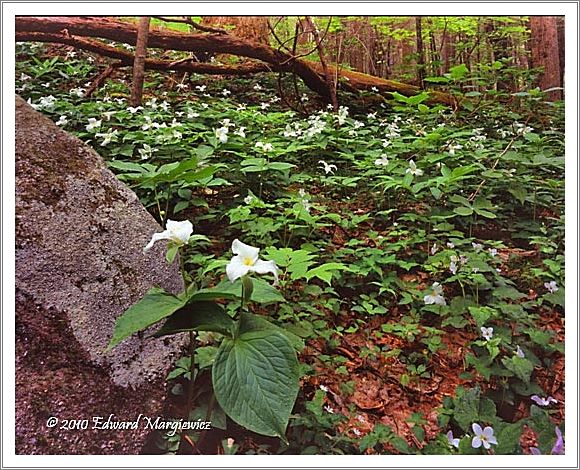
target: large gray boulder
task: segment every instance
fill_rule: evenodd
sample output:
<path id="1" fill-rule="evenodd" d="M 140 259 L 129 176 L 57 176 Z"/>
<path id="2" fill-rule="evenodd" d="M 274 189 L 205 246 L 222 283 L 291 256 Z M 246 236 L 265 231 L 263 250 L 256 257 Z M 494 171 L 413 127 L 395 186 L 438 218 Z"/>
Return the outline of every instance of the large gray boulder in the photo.
<path id="1" fill-rule="evenodd" d="M 145 255 L 142 250 L 153 233 L 163 230 L 140 203 L 135 194 L 116 179 L 98 154 L 77 138 L 69 135 L 17 97 L 16 110 L 16 452 L 22 454 L 111 454 L 140 453 L 149 432 L 141 422 L 137 430 L 111 430 L 93 429 L 93 417 L 114 415 L 115 421 L 133 421 L 140 415 L 155 417 L 161 414 L 166 390 L 164 378 L 183 345 L 183 337 L 168 339 L 130 338 L 108 353 L 104 352 L 112 333 L 116 318 L 156 284 L 175 294 L 183 290 L 183 282 L 176 265 L 168 266 L 164 258 L 164 243 L 158 243 Z M 60 429 L 65 419 L 89 420 L 88 430 Z M 47 419 L 53 416 L 59 419 L 58 426 L 47 427 Z"/>

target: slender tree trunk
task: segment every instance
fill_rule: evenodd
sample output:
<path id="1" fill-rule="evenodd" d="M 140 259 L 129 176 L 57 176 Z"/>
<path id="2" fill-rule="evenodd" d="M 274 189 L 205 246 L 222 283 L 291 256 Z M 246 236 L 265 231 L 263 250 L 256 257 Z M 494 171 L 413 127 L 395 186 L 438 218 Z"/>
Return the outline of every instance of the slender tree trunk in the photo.
<path id="1" fill-rule="evenodd" d="M 424 89 L 424 83 L 425 73 L 424 69 L 425 65 L 425 56 L 423 43 L 422 30 L 422 19 L 419 15 L 415 17 L 416 35 L 417 61 L 417 74 L 418 86 Z"/>
<path id="2" fill-rule="evenodd" d="M 558 44 L 559 56 L 560 78 L 561 86 L 564 87 L 565 67 L 565 17 L 557 17 L 557 28 Z"/>
<path id="3" fill-rule="evenodd" d="M 539 77 L 538 82 L 539 87 L 543 90 L 555 87 L 560 87 L 562 84 L 559 60 L 560 53 L 558 45 L 557 22 L 555 16 L 544 16 L 540 17 L 530 16 L 532 67 L 542 67 L 543 70 Z M 553 101 L 563 98 L 560 90 L 555 90 L 548 93 L 547 98 Z"/>
<path id="4" fill-rule="evenodd" d="M 325 54 L 319 32 L 314 22 L 310 16 L 306 16 L 305 20 L 308 26 L 312 31 L 319 55 L 321 65 L 323 70 L 324 76 L 330 92 L 330 97 L 333 108 L 335 112 L 338 111 L 338 103 L 336 89 L 336 84 L 333 78 L 331 73 L 328 68 Z"/>
<path id="5" fill-rule="evenodd" d="M 141 105 L 143 90 L 145 65 L 147 50 L 148 37 L 149 33 L 150 17 L 146 16 L 140 18 L 138 28 L 134 62 L 133 67 L 133 80 L 130 100 L 131 106 L 135 107 Z"/>

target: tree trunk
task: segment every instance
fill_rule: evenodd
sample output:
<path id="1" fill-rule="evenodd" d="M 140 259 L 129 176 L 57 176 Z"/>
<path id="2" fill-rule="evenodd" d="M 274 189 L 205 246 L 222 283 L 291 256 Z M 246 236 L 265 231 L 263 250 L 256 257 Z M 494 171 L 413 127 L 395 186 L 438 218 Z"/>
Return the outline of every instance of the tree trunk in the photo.
<path id="1" fill-rule="evenodd" d="M 291 56 L 268 46 L 239 39 L 229 34 L 186 34 L 168 31 L 159 31 L 153 30 L 149 32 L 148 47 L 170 50 L 217 52 L 258 59 L 264 62 L 248 66 L 254 71 L 265 71 L 269 70 L 293 72 L 302 78 L 306 85 L 330 103 L 330 92 L 320 64 Z M 137 30 L 133 24 L 107 18 L 75 17 L 16 17 L 16 41 L 34 41 L 51 42 L 78 45 L 92 51 L 120 59 L 122 65 L 131 65 L 134 58 L 131 54 L 99 42 L 80 39 L 76 36 L 98 37 L 136 45 Z M 418 87 L 359 73 L 340 70 L 331 65 L 327 66 L 335 76 L 348 78 L 348 87 L 352 90 L 370 90 L 373 86 L 386 93 L 396 91 L 406 96 L 411 96 L 421 92 Z M 195 63 L 184 61 L 172 62 L 149 59 L 145 61 L 146 68 L 168 69 L 206 73 L 247 73 L 243 66 L 237 67 Z M 439 92 L 430 92 L 429 104 L 441 103 L 451 106 L 457 106 L 457 100 L 450 95 Z"/>
<path id="2" fill-rule="evenodd" d="M 505 59 L 511 56 L 510 49 L 509 39 L 501 30 L 501 25 L 498 20 L 490 19 L 485 24 L 484 28 L 485 34 L 490 46 L 492 54 L 492 61 L 499 61 L 505 63 Z M 509 92 L 513 91 L 513 83 L 507 79 L 498 79 L 496 83 L 496 87 L 498 91 L 502 91 Z"/>
<path id="3" fill-rule="evenodd" d="M 425 63 L 425 58 L 423 42 L 422 31 L 422 19 L 419 15 L 415 17 L 416 35 L 417 61 L 417 77 L 419 86 L 422 88 L 424 87 L 424 81 L 425 75 L 424 71 Z"/>
<path id="4" fill-rule="evenodd" d="M 542 66 L 543 70 L 538 79 L 538 85 L 543 90 L 555 87 L 560 87 L 562 84 L 561 70 L 559 61 L 560 53 L 558 45 L 557 22 L 556 17 L 552 16 L 540 16 L 542 17 L 530 16 L 531 42 L 531 55 L 533 68 Z M 553 90 L 546 95 L 548 99 L 554 101 L 562 98 L 561 90 Z"/>
<path id="5" fill-rule="evenodd" d="M 133 69 L 133 80 L 130 100 L 131 106 L 136 107 L 141 105 L 143 91 L 145 64 L 147 53 L 147 46 L 149 31 L 150 17 L 146 16 L 140 18 L 138 28 L 137 39 Z"/>
<path id="6" fill-rule="evenodd" d="M 204 16 L 201 23 L 204 27 L 208 25 L 214 27 L 216 26 L 222 29 L 229 30 L 230 34 L 242 39 L 266 45 L 269 45 L 269 30 L 267 17 L 263 16 Z"/>
<path id="7" fill-rule="evenodd" d="M 325 79 L 330 91 L 330 97 L 334 112 L 338 111 L 338 103 L 336 91 L 336 84 L 333 79 L 332 75 L 328 68 L 324 51 L 319 33 L 317 28 L 314 22 L 310 16 L 306 16 L 305 19 L 306 23 L 311 30 L 314 37 Z"/>
<path id="8" fill-rule="evenodd" d="M 558 42 L 559 58 L 560 76 L 561 86 L 564 87 L 565 67 L 565 18 L 560 15 L 557 19 L 557 30 Z"/>

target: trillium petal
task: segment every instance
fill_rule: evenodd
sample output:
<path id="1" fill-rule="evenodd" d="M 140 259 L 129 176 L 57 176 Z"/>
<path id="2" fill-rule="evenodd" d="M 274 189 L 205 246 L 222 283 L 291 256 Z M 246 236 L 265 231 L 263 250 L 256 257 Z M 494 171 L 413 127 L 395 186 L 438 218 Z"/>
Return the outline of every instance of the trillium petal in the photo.
<path id="1" fill-rule="evenodd" d="M 240 278 L 247 274 L 250 270 L 251 266 L 246 265 L 243 261 L 243 257 L 239 255 L 233 257 L 226 267 L 226 273 L 228 278 L 232 283 L 239 278 Z"/>
<path id="2" fill-rule="evenodd" d="M 473 448 L 477 448 L 481 447 L 482 443 L 482 441 L 480 437 L 478 436 L 474 436 L 472 440 L 472 446 Z"/>
<path id="3" fill-rule="evenodd" d="M 193 231 L 193 224 L 189 220 L 181 221 L 176 221 L 168 220 L 166 226 L 168 232 L 169 230 L 171 240 L 177 244 L 182 245 L 187 243 Z"/>
<path id="4" fill-rule="evenodd" d="M 169 230 L 165 230 L 164 232 L 158 233 L 153 234 L 151 241 L 142 249 L 144 253 L 148 251 L 153 247 L 154 243 L 160 240 L 166 239 L 170 239 L 170 234 Z"/>
<path id="5" fill-rule="evenodd" d="M 278 284 L 278 269 L 274 261 L 257 260 L 254 265 L 249 269 L 259 274 L 272 273 L 275 278 L 275 285 Z"/>
<path id="6" fill-rule="evenodd" d="M 251 259 L 253 265 L 258 259 L 260 249 L 245 244 L 237 239 L 235 239 L 232 244 L 232 251 L 235 255 L 239 255 L 243 258 L 247 258 Z"/>
<path id="7" fill-rule="evenodd" d="M 490 449 L 491 445 L 490 444 L 487 440 L 482 440 L 483 445 L 485 449 Z"/>

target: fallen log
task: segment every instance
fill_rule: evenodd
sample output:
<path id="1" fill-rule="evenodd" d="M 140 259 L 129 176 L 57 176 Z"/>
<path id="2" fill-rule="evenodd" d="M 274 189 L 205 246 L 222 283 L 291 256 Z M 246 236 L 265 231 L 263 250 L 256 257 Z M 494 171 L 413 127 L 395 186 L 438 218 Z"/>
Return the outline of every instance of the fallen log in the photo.
<path id="1" fill-rule="evenodd" d="M 187 34 L 165 30 L 152 30 L 149 35 L 148 44 L 150 48 L 179 51 L 221 53 L 256 59 L 264 63 L 252 64 L 248 66 L 220 66 L 211 64 L 188 62 L 169 64 L 151 59 L 146 62 L 146 69 L 194 71 L 198 73 L 241 74 L 269 71 L 292 72 L 299 76 L 309 88 L 318 94 L 327 102 L 331 102 L 331 93 L 320 64 L 295 57 L 266 45 L 238 38 L 230 34 Z M 135 46 L 137 38 L 137 29 L 134 24 L 115 19 L 99 17 L 26 17 L 18 16 L 16 20 L 16 41 L 37 41 L 63 43 L 79 47 L 82 40 L 76 36 L 106 39 L 129 44 Z M 347 77 L 349 89 L 369 90 L 373 87 L 385 93 L 396 91 L 406 96 L 413 96 L 422 90 L 417 87 L 356 72 L 338 70 L 334 66 L 334 72 L 340 78 Z M 121 60 L 125 63 L 132 65 L 133 55 L 107 45 L 91 41 L 91 51 Z M 429 91 L 431 96 L 427 102 L 433 104 L 439 103 L 451 106 L 456 104 L 454 97 L 443 93 Z"/>

